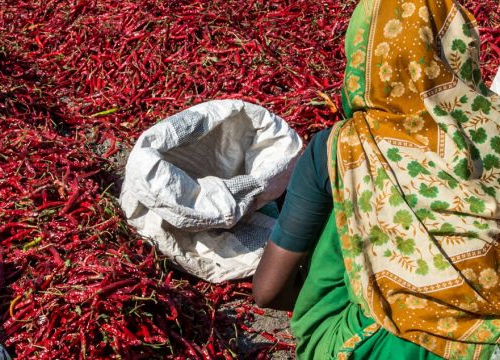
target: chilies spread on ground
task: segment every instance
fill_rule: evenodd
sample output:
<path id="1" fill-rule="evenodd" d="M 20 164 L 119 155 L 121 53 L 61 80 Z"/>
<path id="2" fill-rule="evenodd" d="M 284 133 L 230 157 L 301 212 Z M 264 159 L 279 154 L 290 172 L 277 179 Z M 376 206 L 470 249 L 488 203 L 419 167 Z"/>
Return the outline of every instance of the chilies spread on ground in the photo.
<path id="1" fill-rule="evenodd" d="M 345 64 L 343 38 L 355 1 L 216 1 L 52 1 L 8 1 L 0 8 L 0 281 L 1 341 L 18 358 L 172 358 L 229 359 L 237 356 L 234 339 L 223 331 L 234 324 L 241 332 L 254 332 L 250 325 L 253 314 L 262 312 L 250 305 L 248 283 L 207 284 L 172 273 L 161 257 L 128 228 L 113 197 L 117 190 L 113 185 L 123 172 L 123 158 L 141 132 L 159 120 L 193 104 L 216 98 L 238 98 L 260 104 L 287 120 L 306 140 L 315 132 L 329 126 L 342 117 L 340 99 Z M 466 5 L 479 22 L 485 77 L 489 80 L 500 63 L 500 13 L 496 0 L 468 1 Z M 265 331 L 269 344 L 247 355 L 251 358 L 267 358 L 275 351 L 294 347 L 278 336 Z M 234 299 L 246 300 L 231 309 Z"/>

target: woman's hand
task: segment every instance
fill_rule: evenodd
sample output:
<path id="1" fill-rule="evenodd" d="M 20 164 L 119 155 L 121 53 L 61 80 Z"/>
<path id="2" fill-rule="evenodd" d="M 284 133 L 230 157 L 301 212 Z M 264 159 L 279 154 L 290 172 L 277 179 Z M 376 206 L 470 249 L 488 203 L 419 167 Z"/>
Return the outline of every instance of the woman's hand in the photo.
<path id="1" fill-rule="evenodd" d="M 266 247 L 253 279 L 253 295 L 256 303 L 261 307 L 267 307 L 282 310 L 292 310 L 303 282 L 298 277 L 300 265 L 304 263 L 306 252 L 293 252 L 282 248 L 269 241 Z"/>

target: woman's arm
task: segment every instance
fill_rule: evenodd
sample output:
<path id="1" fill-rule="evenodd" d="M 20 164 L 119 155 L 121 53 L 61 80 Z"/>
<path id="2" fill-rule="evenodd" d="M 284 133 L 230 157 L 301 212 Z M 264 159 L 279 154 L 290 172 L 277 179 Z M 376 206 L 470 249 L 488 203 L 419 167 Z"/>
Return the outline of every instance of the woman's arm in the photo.
<path id="1" fill-rule="evenodd" d="M 322 131 L 313 138 L 296 165 L 289 184 L 284 204 L 263 256 L 254 276 L 253 291 L 256 303 L 260 306 L 289 310 L 293 308 L 303 281 L 303 276 L 299 272 L 300 265 L 306 262 L 306 255 L 314 246 L 332 210 L 332 202 L 331 189 L 328 176 L 326 147 L 329 131 Z"/>
<path id="2" fill-rule="evenodd" d="M 292 310 L 296 300 L 302 284 L 299 274 L 299 267 L 305 260 L 305 256 L 308 252 L 294 252 L 282 248 L 270 241 L 265 248 L 263 256 L 258 266 L 253 279 L 253 295 L 256 303 L 261 307 L 268 307 L 280 310 Z"/>

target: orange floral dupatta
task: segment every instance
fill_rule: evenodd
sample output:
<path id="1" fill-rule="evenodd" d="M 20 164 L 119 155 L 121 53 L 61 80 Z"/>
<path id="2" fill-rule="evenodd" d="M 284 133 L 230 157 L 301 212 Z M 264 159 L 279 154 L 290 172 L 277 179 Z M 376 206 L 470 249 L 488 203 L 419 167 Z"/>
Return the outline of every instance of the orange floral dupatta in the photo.
<path id="1" fill-rule="evenodd" d="M 474 19 L 454 0 L 362 0 L 367 15 L 364 24 L 346 43 L 348 59 L 343 93 L 353 112 L 352 118 L 336 126 L 332 131 L 329 142 L 330 166 L 336 221 L 353 298 L 380 326 L 445 358 L 486 358 L 493 352 L 494 344 L 500 341 L 500 100 L 482 83 L 478 58 L 479 40 Z"/>

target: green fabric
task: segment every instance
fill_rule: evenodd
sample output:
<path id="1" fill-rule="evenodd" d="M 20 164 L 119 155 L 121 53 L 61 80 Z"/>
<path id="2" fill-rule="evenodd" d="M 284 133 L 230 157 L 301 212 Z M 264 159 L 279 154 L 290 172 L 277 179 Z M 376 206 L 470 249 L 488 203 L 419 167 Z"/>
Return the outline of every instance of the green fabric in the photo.
<path id="1" fill-rule="evenodd" d="M 297 346 L 296 355 L 298 360 L 313 360 L 334 359 L 337 352 L 344 342 L 356 334 L 360 335 L 364 328 L 374 323 L 373 319 L 364 316 L 359 306 L 349 300 L 349 289 L 339 243 L 334 216 L 331 215 L 311 256 L 309 273 L 298 298 L 291 321 L 292 330 L 297 340 Z M 381 329 L 361 343 L 354 352 L 352 359 L 388 360 L 393 359 L 437 360 L 441 358 L 419 346 L 395 336 L 385 330 Z"/>
<path id="2" fill-rule="evenodd" d="M 348 27 L 345 38 L 345 51 L 347 59 L 351 59 L 358 50 L 366 51 L 368 38 L 366 35 L 363 41 L 357 41 L 356 37 L 359 33 L 368 34 L 370 29 L 370 14 L 367 14 L 365 10 L 364 4 L 361 4 L 355 8 Z M 356 110 L 360 108 L 359 104 L 355 103 L 355 98 L 363 99 L 364 104 L 365 78 L 365 66 L 351 66 L 352 62 L 348 60 L 344 79 L 352 78 L 353 76 L 358 78 L 359 87 L 357 90 L 348 92 L 346 88 L 349 84 L 344 83 L 342 90 L 342 105 L 346 118 L 351 118 L 353 114 L 353 110 Z"/>
<path id="3" fill-rule="evenodd" d="M 336 231 L 335 219 L 332 213 L 329 219 L 311 257 L 309 273 L 297 300 L 291 322 L 292 330 L 297 340 L 297 349 L 296 353 L 298 359 L 330 359 L 332 354 L 351 336 L 374 321 L 362 315 L 357 305 L 350 302 L 348 296 L 348 289 L 344 277 L 345 270 L 342 258 L 339 241 Z"/>

